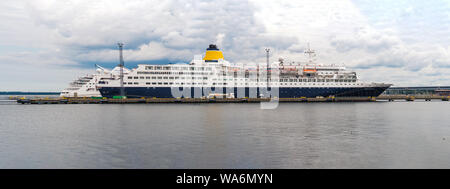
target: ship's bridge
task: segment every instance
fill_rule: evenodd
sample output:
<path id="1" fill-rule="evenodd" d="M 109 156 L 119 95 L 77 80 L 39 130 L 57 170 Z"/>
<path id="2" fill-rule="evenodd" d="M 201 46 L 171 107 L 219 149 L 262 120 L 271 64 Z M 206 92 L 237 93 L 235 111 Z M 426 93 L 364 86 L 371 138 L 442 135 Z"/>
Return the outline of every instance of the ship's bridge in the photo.
<path id="1" fill-rule="evenodd" d="M 202 59 L 206 62 L 217 62 L 221 59 L 223 60 L 224 58 L 223 53 L 219 50 L 215 44 L 211 44 L 210 43 L 209 48 L 206 49 L 206 54 L 204 58 Z"/>

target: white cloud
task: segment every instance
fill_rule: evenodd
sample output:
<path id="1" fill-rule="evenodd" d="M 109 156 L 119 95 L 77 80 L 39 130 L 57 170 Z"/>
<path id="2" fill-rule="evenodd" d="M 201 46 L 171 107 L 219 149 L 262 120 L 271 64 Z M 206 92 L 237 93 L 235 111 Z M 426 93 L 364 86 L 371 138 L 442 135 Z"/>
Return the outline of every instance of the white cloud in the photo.
<path id="1" fill-rule="evenodd" d="M 158 42 L 149 42 L 148 44 L 144 44 L 135 49 L 125 49 L 123 54 L 126 61 L 156 60 L 165 58 L 170 57 L 176 59 L 184 59 L 193 58 L 192 53 L 189 49 L 183 50 L 176 50 L 165 47 L 162 43 Z M 78 55 L 76 58 L 80 60 L 87 61 L 96 61 L 103 62 L 114 61 L 118 60 L 118 51 L 113 49 L 106 49 L 100 50 L 89 51 L 85 53 Z"/>
<path id="2" fill-rule="evenodd" d="M 221 47 L 223 44 L 224 37 L 227 36 L 223 33 L 219 33 L 218 35 L 217 33 L 216 39 L 216 43 L 215 41 L 216 45 L 217 45 Z"/>
<path id="3" fill-rule="evenodd" d="M 330 40 L 331 45 L 335 47 L 337 51 L 342 52 L 346 52 L 357 49 L 360 50 L 364 50 L 370 53 L 377 52 L 388 49 L 396 45 L 400 45 L 402 42 L 396 35 L 394 31 L 386 30 L 378 31 L 372 28 L 365 27 L 363 28 L 358 28 L 353 32 L 350 33 L 353 35 L 347 36 L 332 36 Z"/>

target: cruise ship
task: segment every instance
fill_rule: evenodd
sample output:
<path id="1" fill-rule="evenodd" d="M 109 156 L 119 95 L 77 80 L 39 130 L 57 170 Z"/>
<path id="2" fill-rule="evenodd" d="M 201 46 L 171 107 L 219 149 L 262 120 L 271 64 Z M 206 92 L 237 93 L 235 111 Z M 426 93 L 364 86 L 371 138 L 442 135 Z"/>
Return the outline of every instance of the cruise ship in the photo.
<path id="1" fill-rule="evenodd" d="M 120 67 L 116 67 L 112 70 L 109 70 L 98 65 L 94 65 L 96 66 L 96 73 L 94 74 L 88 74 L 85 76 L 80 77 L 75 80 L 68 85 L 70 86 L 66 88 L 60 92 L 60 97 L 102 97 L 101 93 L 100 92 L 97 87 L 98 83 L 103 77 L 110 78 L 120 74 Z M 129 71 L 128 69 L 124 68 L 124 73 L 128 73 Z"/>
<path id="2" fill-rule="evenodd" d="M 309 48 L 304 52 L 310 56 L 309 61 L 303 62 L 285 62 L 281 58 L 276 62 L 269 63 L 269 54 L 267 54 L 267 64 L 233 64 L 225 60 L 223 53 L 212 43 L 206 50 L 205 56 L 195 56 L 193 60 L 184 64 L 140 64 L 135 68 L 123 73 L 122 79 L 119 73 L 100 78 L 97 87 L 102 96 L 110 98 L 119 96 L 130 98 L 208 98 L 212 97 L 229 98 L 297 98 L 306 97 L 310 98 L 319 97 L 377 97 L 392 85 L 390 84 L 361 82 L 355 72 L 347 70 L 344 66 L 319 64 L 310 57 L 315 57 L 315 52 Z"/>

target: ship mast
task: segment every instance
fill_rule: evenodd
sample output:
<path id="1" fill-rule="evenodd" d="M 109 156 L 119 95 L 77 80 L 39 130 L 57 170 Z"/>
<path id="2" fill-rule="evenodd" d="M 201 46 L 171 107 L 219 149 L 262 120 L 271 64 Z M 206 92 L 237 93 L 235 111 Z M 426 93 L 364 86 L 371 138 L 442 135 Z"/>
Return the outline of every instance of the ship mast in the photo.
<path id="1" fill-rule="evenodd" d="M 123 43 L 118 43 L 120 55 L 119 54 L 120 61 L 119 65 L 120 69 L 120 95 L 122 99 L 123 97 L 124 96 L 125 96 L 123 81 L 124 76 L 123 74 L 123 70 L 124 64 L 122 50 L 123 52 Z"/>
<path id="2" fill-rule="evenodd" d="M 267 83 L 267 88 L 269 88 L 269 81 L 270 77 L 269 72 L 269 61 L 270 49 L 268 48 L 265 49 L 266 53 L 266 62 L 267 66 L 266 64 L 267 67 L 266 67 Z"/>
<path id="3" fill-rule="evenodd" d="M 313 50 L 311 50 L 310 45 L 308 42 L 308 49 L 303 53 L 308 54 L 309 58 L 309 63 L 312 63 L 313 61 L 313 59 L 312 59 L 315 55 L 315 51 Z"/>

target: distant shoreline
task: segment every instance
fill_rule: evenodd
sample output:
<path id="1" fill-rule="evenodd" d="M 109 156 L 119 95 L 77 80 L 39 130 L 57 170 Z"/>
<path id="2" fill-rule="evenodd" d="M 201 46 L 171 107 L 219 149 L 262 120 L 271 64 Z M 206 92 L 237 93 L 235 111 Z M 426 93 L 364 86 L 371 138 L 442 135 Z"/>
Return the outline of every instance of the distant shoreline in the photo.
<path id="1" fill-rule="evenodd" d="M 13 91 L 0 91 L 0 95 L 58 95 L 61 93 L 59 92 L 29 92 Z"/>

